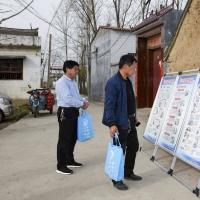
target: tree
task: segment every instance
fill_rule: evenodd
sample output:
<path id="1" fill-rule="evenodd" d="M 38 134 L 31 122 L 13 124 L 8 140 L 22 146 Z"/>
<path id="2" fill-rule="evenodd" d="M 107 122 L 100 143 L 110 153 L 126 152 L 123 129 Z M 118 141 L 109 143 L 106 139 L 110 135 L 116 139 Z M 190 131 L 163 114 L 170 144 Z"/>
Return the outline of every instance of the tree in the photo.
<path id="1" fill-rule="evenodd" d="M 77 30 L 77 36 L 80 46 L 80 59 L 81 57 L 80 63 L 82 67 L 86 67 L 82 69 L 87 68 L 88 74 L 89 75 L 88 80 L 88 86 L 90 86 L 91 74 L 91 42 L 94 36 L 96 35 L 98 28 L 99 23 L 101 18 L 101 14 L 103 6 L 104 1 L 102 0 L 74 0 L 74 11 L 76 14 L 77 18 L 76 23 L 78 32 Z M 87 79 L 87 77 L 85 76 L 80 76 L 80 80 L 78 81 L 83 81 L 84 86 Z"/>
<path id="2" fill-rule="evenodd" d="M 186 2 L 186 0 L 173 0 L 174 4 L 177 9 L 178 10 L 182 9 L 184 5 Z"/>
<path id="3" fill-rule="evenodd" d="M 68 59 L 68 48 L 69 38 L 68 36 L 70 28 L 73 26 L 73 19 L 74 13 L 73 15 L 72 9 L 73 1 L 64 1 L 54 21 L 54 25 L 59 28 L 62 32 L 62 37 L 59 37 L 61 36 L 57 34 L 56 41 L 59 44 L 57 45 L 61 45 L 61 48 L 64 49 L 65 53 L 65 59 Z"/>
<path id="4" fill-rule="evenodd" d="M 0 24 L 2 24 L 2 22 L 3 22 L 10 19 L 11 18 L 12 18 L 18 15 L 28 8 L 33 2 L 35 0 L 33 0 L 28 4 L 27 5 L 27 6 L 23 8 L 23 9 L 16 13 L 5 18 L 0 19 Z M 0 9 L 0 13 L 11 12 L 9 11 L 1 11 Z M 0 5 L 3 5 L 1 2 Z M 10 5 L 7 6 L 10 7 Z"/>
<path id="5" fill-rule="evenodd" d="M 108 0 L 107 0 L 65 0 L 53 24 L 60 29 L 63 33 L 63 35 L 57 35 L 54 43 L 54 47 L 62 52 L 63 58 L 66 57 L 66 59 L 75 59 L 80 65 L 79 86 L 82 92 L 83 85 L 86 83 L 87 78 L 89 83 L 88 86 L 90 86 L 91 66 L 91 44 L 92 40 L 97 33 L 99 25 L 106 25 L 108 22 L 112 26 L 116 26 L 122 28 L 133 27 L 138 24 L 149 16 L 151 10 L 157 11 L 161 9 L 161 4 L 166 7 L 169 6 L 168 2 L 173 0 Z M 175 8 L 183 8 L 185 0 L 174 0 Z M 87 69 L 89 77 L 87 77 L 82 75 L 85 71 Z M 73 56 L 69 55 L 73 53 Z M 80 71 L 83 69 L 84 72 Z M 57 56 L 55 58 L 59 59 Z"/>
<path id="6" fill-rule="evenodd" d="M 145 0 L 141 1 L 142 15 L 142 20 L 143 20 L 148 17 L 149 11 L 151 0 Z"/>
<path id="7" fill-rule="evenodd" d="M 131 8 L 131 6 L 133 2 L 133 0 L 124 1 L 120 0 L 113 0 L 114 7 L 115 13 L 116 19 L 115 17 L 116 21 L 117 27 L 121 27 L 123 28 L 125 24 L 125 22 L 127 18 L 127 16 Z"/>

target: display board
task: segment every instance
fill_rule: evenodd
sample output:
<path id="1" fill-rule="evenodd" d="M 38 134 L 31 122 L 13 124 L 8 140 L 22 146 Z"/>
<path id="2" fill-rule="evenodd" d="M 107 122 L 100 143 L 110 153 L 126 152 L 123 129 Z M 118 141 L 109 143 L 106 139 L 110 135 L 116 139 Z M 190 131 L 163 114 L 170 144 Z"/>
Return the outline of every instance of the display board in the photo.
<path id="1" fill-rule="evenodd" d="M 174 154 L 175 149 L 179 138 L 180 132 L 183 122 L 184 121 L 189 102 L 190 102 L 193 91 L 195 84 L 197 84 L 197 80 L 199 76 L 195 75 L 188 75 L 186 76 L 179 76 L 178 79 L 176 86 L 173 93 L 172 98 L 169 105 L 165 119 L 161 130 L 160 135 L 157 141 L 158 146 L 173 154 Z"/>
<path id="2" fill-rule="evenodd" d="M 188 111 L 186 115 L 186 119 L 182 130 L 180 136 L 180 138 L 178 146 L 176 150 L 175 156 L 176 156 L 188 163 L 194 166 L 195 168 L 200 169 L 200 81 L 199 79 L 197 85 L 194 89 L 194 94 L 191 100 L 191 102 Z"/>
<path id="3" fill-rule="evenodd" d="M 163 77 L 161 81 L 160 85 L 158 89 L 156 97 L 150 114 L 144 134 L 144 137 L 151 141 L 151 142 L 155 143 L 160 133 L 165 116 L 170 102 L 174 88 L 175 84 L 176 86 L 177 77 Z"/>

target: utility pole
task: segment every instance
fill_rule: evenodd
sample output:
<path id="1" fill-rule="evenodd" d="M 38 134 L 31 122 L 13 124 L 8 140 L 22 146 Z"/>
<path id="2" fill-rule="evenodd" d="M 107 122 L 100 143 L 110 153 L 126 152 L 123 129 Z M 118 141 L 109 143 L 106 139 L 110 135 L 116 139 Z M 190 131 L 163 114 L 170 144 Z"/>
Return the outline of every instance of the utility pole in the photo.
<path id="1" fill-rule="evenodd" d="M 50 85 L 50 68 L 51 54 L 51 40 L 52 36 L 50 33 L 49 40 L 49 51 L 48 64 L 48 77 L 47 86 L 49 89 Z"/>
<path id="2" fill-rule="evenodd" d="M 90 39 L 90 26 L 89 19 L 86 19 L 86 54 L 88 58 L 86 61 L 86 65 L 88 70 L 88 77 L 87 75 L 88 79 L 87 87 L 88 91 L 88 96 L 90 99 L 91 89 L 91 54 Z M 91 13 L 88 7 L 87 8 L 87 14 L 91 20 Z M 90 3 L 90 0 L 87 0 L 87 4 L 90 5 L 91 1 Z"/>

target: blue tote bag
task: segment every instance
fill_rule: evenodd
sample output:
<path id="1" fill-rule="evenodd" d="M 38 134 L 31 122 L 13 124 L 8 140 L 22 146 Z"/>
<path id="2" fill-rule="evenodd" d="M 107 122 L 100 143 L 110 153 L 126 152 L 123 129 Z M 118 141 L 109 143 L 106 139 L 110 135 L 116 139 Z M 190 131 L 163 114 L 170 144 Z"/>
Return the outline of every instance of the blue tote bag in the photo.
<path id="1" fill-rule="evenodd" d="M 88 114 L 86 110 L 82 110 L 82 112 L 81 116 L 78 117 L 78 121 L 77 134 L 77 140 L 81 142 L 83 142 L 90 139 L 94 137 L 94 131 L 93 129 L 91 116 Z"/>
<path id="2" fill-rule="evenodd" d="M 111 138 L 108 148 L 106 159 L 105 168 L 105 172 L 111 179 L 116 181 L 120 181 L 124 179 L 124 160 L 123 151 L 121 147 L 121 145 L 119 141 L 118 134 L 115 133 L 115 135 L 114 139 L 116 140 L 116 144 L 119 144 L 119 146 L 114 145 L 113 142 L 113 138 Z"/>

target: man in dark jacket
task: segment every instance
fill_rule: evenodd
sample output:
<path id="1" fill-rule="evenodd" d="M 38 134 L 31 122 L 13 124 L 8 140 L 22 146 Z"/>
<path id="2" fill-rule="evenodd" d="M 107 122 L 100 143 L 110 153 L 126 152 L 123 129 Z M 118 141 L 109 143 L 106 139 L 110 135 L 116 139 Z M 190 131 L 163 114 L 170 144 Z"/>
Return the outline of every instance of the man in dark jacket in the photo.
<path id="1" fill-rule="evenodd" d="M 110 136 L 114 137 L 115 132 L 119 134 L 119 139 L 125 155 L 125 159 L 124 174 L 125 179 L 134 180 L 132 181 L 137 181 L 143 178 L 134 174 L 133 171 L 135 163 L 136 153 L 139 147 L 139 143 L 137 135 L 137 131 L 135 126 L 138 122 L 138 118 L 136 116 L 136 106 L 135 97 L 131 81 L 128 77 L 131 77 L 135 72 L 137 65 L 137 60 L 131 55 L 125 55 L 120 58 L 119 65 L 119 71 L 113 76 L 109 79 L 106 85 L 105 90 L 105 97 L 104 112 L 103 116 L 102 123 L 110 128 Z M 129 188 L 121 181 L 117 182 L 112 179 L 114 187 L 120 190 L 126 190 Z"/>

